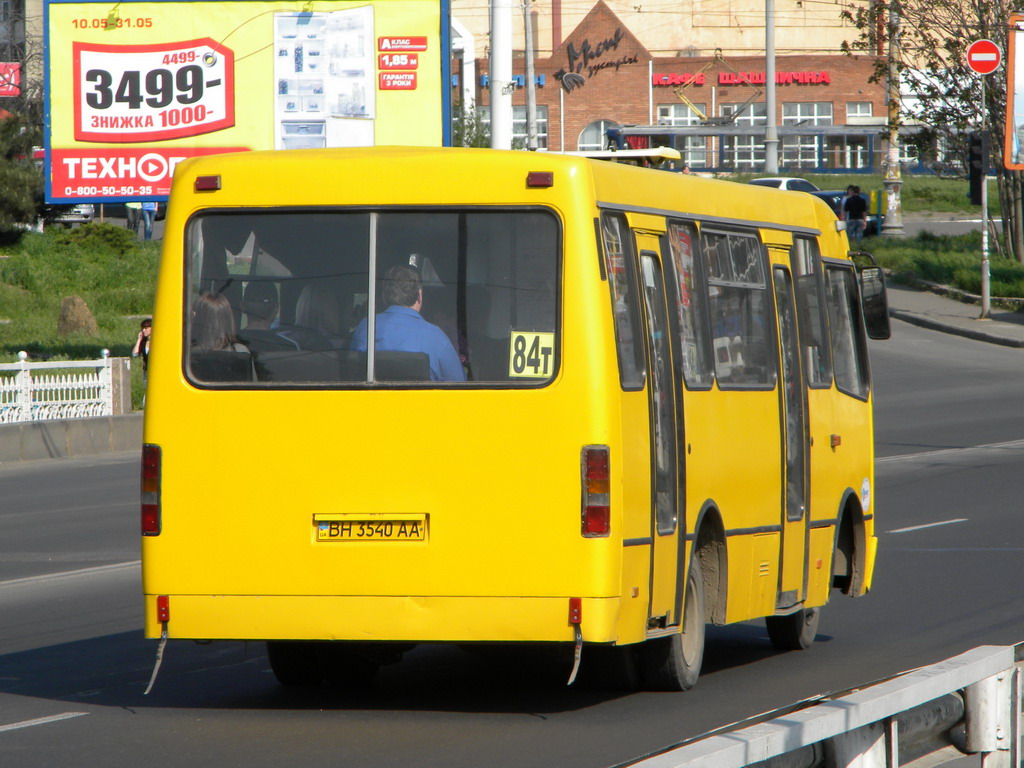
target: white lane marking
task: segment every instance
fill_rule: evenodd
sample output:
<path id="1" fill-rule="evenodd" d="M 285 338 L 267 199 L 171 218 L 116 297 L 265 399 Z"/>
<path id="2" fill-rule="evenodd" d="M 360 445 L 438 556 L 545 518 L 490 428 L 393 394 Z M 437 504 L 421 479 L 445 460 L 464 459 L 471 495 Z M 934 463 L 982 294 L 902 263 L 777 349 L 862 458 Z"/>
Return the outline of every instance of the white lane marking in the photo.
<path id="1" fill-rule="evenodd" d="M 876 457 L 876 464 L 912 460 L 935 457 L 945 455 L 953 455 L 965 452 L 996 448 L 1015 448 L 1024 447 L 1024 439 L 1011 441 L 958 448 L 942 449 L 931 451 L 882 457 Z"/>
<path id="2" fill-rule="evenodd" d="M 141 560 L 131 561 L 106 565 L 40 575 L 29 577 L 0 581 L 0 588 L 32 584 L 67 578 L 73 578 L 133 568 L 140 566 Z"/>
<path id="3" fill-rule="evenodd" d="M 949 520 L 914 526 L 891 530 L 886 533 L 894 534 L 910 532 L 941 526 L 964 522 L 968 522 L 966 518 L 959 518 Z"/>
<path id="4" fill-rule="evenodd" d="M 86 715 L 89 713 L 83 712 L 67 712 L 59 714 L 20 722 L 6 725 L 0 725 L 0 732 L 16 730 L 61 721 Z"/>

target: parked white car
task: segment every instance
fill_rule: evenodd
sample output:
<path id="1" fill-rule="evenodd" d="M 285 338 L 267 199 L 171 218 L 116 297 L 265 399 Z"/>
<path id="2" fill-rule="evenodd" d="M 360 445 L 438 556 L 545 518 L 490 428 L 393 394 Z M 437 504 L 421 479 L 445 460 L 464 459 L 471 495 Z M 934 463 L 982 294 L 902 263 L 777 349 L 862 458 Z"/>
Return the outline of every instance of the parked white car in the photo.
<path id="1" fill-rule="evenodd" d="M 777 188 L 785 190 L 811 192 L 819 191 L 821 189 L 806 179 L 794 177 L 764 177 L 750 180 L 750 184 Z"/>

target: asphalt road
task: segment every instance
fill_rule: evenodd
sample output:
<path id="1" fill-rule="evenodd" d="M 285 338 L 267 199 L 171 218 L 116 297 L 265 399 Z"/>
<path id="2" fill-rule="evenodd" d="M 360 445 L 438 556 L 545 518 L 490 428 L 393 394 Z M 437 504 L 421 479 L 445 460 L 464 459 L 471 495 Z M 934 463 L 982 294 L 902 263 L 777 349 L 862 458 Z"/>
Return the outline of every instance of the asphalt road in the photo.
<path id="1" fill-rule="evenodd" d="M 953 235 L 964 234 L 971 231 L 980 231 L 982 227 L 981 215 L 979 206 L 975 215 L 967 215 L 959 214 L 955 216 L 951 215 L 947 218 L 943 218 L 943 214 L 930 215 L 923 217 L 917 214 L 904 214 L 904 235 L 913 236 L 925 232 L 937 235 Z M 1000 219 L 996 219 L 996 227 L 1001 226 Z"/>
<path id="2" fill-rule="evenodd" d="M 879 558 L 873 594 L 861 600 L 835 598 L 825 611 L 817 644 L 804 653 L 775 653 L 760 622 L 710 630 L 704 673 L 696 690 L 685 694 L 616 694 L 563 686 L 564 660 L 525 652 L 475 655 L 447 647 L 420 647 L 398 666 L 385 668 L 373 690 L 288 691 L 275 684 L 260 644 L 170 644 L 153 693 L 144 697 L 157 646 L 141 637 L 137 550 L 137 457 L 128 455 L 0 468 L 0 762 L 5 768 L 103 766 L 375 766 L 549 766 L 591 768 L 620 764 L 725 724 L 817 694 L 862 684 L 984 644 L 1024 641 L 1024 589 L 1019 587 L 1024 537 L 1018 474 L 1024 455 L 1024 394 L 1019 382 L 1024 353 L 896 323 L 894 339 L 872 344 L 877 403 Z"/>

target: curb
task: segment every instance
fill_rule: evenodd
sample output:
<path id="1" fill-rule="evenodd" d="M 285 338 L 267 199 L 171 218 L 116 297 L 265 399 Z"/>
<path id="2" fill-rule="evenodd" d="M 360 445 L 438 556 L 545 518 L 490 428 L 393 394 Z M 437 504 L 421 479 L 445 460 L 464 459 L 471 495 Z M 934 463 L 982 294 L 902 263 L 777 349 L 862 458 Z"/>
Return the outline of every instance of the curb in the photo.
<path id="1" fill-rule="evenodd" d="M 34 421 L 0 425 L 0 463 L 45 459 L 78 457 L 136 450 L 141 450 L 142 440 L 143 414 L 139 412 L 127 415 L 77 419 Z"/>
<path id="2" fill-rule="evenodd" d="M 1024 340 L 1006 337 L 986 332 L 962 327 L 938 321 L 909 312 L 890 308 L 890 316 L 917 326 L 967 338 L 1013 348 L 1024 348 Z"/>

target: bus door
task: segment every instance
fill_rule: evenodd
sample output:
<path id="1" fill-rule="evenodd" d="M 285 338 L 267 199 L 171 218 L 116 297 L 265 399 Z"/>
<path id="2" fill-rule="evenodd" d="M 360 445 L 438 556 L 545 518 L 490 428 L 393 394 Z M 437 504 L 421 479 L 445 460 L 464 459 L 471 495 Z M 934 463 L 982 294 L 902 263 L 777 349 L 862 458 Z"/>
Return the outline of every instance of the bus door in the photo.
<path id="1" fill-rule="evenodd" d="M 636 233 L 640 267 L 640 280 L 644 301 L 649 370 L 651 470 L 651 535 L 653 540 L 651 569 L 650 602 L 648 629 L 655 629 L 679 624 L 683 617 L 676 615 L 676 583 L 684 578 L 678 560 L 678 521 L 679 497 L 678 490 L 676 416 L 677 404 L 673 373 L 671 339 L 662 266 L 660 260 L 661 242 L 654 234 Z"/>
<path id="2" fill-rule="evenodd" d="M 778 319 L 781 359 L 781 378 L 780 409 L 784 446 L 782 457 L 784 477 L 784 497 L 782 507 L 782 547 L 777 608 L 789 608 L 806 599 L 808 534 L 808 440 L 807 400 L 801 363 L 796 311 L 792 281 L 789 271 L 785 267 L 775 266 L 772 271 Z"/>

